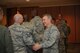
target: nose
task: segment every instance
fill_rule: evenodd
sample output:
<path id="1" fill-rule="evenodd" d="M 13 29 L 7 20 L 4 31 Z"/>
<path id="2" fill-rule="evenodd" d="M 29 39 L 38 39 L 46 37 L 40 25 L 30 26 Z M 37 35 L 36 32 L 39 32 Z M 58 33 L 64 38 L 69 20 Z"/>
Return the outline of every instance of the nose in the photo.
<path id="1" fill-rule="evenodd" d="M 43 22 L 44 24 L 44 21 Z"/>

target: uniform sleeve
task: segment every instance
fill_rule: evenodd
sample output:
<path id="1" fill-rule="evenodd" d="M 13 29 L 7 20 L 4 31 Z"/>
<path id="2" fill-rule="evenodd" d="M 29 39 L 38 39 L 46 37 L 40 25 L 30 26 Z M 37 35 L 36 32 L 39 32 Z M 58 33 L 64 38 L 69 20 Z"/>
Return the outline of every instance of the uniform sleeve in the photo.
<path id="1" fill-rule="evenodd" d="M 23 40 L 26 45 L 33 45 L 34 43 L 32 36 L 30 32 L 24 31 L 26 32 L 21 33 L 23 34 Z"/>
<path id="2" fill-rule="evenodd" d="M 6 52 L 9 53 L 14 53 L 13 48 L 12 40 L 10 34 L 9 30 L 7 29 L 5 29 L 5 35 L 4 33 L 5 37 L 5 44 Z"/>
<path id="3" fill-rule="evenodd" d="M 42 49 L 43 48 L 47 48 L 53 45 L 54 43 L 55 45 L 56 40 L 57 42 L 58 36 L 59 34 L 57 30 L 53 30 L 55 31 L 51 32 L 49 36 L 50 36 L 48 40 L 46 40 L 42 43 L 41 44 Z"/>

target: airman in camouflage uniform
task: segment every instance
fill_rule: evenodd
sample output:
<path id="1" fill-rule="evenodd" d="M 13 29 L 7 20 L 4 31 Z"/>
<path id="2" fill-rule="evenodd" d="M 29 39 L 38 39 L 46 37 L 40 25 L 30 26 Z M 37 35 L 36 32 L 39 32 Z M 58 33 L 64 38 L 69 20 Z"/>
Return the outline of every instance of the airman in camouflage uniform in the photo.
<path id="1" fill-rule="evenodd" d="M 51 15 L 44 15 L 43 18 L 43 23 L 45 27 L 46 25 L 46 30 L 44 31 L 44 35 L 42 41 L 40 43 L 36 43 L 33 47 L 33 50 L 37 51 L 38 50 L 41 48 L 43 48 L 43 53 L 59 53 L 58 48 L 59 34 L 59 32 L 56 26 L 51 23 L 52 18 Z"/>
<path id="2" fill-rule="evenodd" d="M 34 37 L 32 33 L 33 33 L 33 24 L 30 22 L 23 22 L 22 26 L 24 26 L 26 28 L 31 29 L 28 31 L 31 31 L 32 37 L 34 42 L 35 42 L 34 39 Z M 27 52 L 30 53 L 34 53 L 36 51 L 33 51 L 32 46 L 28 45 L 27 46 Z"/>
<path id="3" fill-rule="evenodd" d="M 7 27 L 3 26 L 1 23 L 1 21 L 3 17 L 3 11 L 1 7 L 0 8 L 0 53 L 14 53 L 13 46 L 12 42 L 11 35 Z"/>
<path id="4" fill-rule="evenodd" d="M 36 42 L 41 42 L 42 39 L 41 39 L 43 35 L 44 31 L 44 27 L 42 21 L 42 19 L 38 16 L 36 16 L 30 21 L 33 25 L 33 33 L 35 41 Z"/>
<path id="5" fill-rule="evenodd" d="M 22 22 L 23 16 L 21 14 L 17 14 L 14 16 L 15 22 L 15 23 L 9 27 L 11 34 L 11 35 L 13 42 L 14 49 L 14 53 L 29 53 L 27 51 L 27 47 L 25 46 L 30 45 L 32 46 L 34 43 L 32 37 L 31 30 L 30 29 L 25 27 L 19 24 L 23 23 Z"/>
<path id="6" fill-rule="evenodd" d="M 66 53 L 65 42 L 66 35 L 65 34 L 64 30 L 66 26 L 65 20 L 62 18 L 58 19 L 57 20 L 56 25 L 58 28 L 60 32 L 60 36 L 59 47 L 59 52 L 62 53 Z M 66 33 L 67 33 L 67 32 L 66 31 Z"/>
<path id="7" fill-rule="evenodd" d="M 22 25 L 32 30 L 32 34 L 34 42 L 36 43 L 36 42 L 40 43 L 41 42 L 44 30 L 44 26 L 43 25 L 42 20 L 39 16 L 35 16 L 30 22 L 24 22 Z M 36 53 L 40 53 L 40 51 L 35 52 L 35 51 L 32 52 Z M 28 51 L 31 53 L 30 47 Z"/>

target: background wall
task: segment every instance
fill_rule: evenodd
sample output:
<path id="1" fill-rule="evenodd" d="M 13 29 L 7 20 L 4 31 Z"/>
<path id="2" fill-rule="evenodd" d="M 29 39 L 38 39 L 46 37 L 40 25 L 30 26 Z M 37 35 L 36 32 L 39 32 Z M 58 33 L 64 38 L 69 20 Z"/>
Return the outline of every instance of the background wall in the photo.
<path id="1" fill-rule="evenodd" d="M 35 9 L 37 11 L 37 15 L 41 16 L 41 18 L 43 14 L 48 13 L 52 15 L 52 16 L 56 18 L 56 16 L 57 18 L 59 14 L 63 14 L 61 15 L 67 20 L 69 27 L 70 25 L 71 31 L 71 32 L 69 36 L 68 37 L 68 42 L 71 43 L 80 43 L 80 5 L 73 5 L 69 6 L 60 6 L 46 7 L 25 7 L 15 8 L 17 7 L 13 8 L 8 8 L 6 9 L 7 15 L 7 24 L 8 26 L 12 24 L 13 24 L 14 21 L 13 20 L 14 13 L 15 15 L 17 13 L 17 9 L 19 9 L 20 13 L 24 15 L 24 14 L 28 14 L 27 15 L 29 21 L 32 17 L 32 16 L 31 12 Z"/>

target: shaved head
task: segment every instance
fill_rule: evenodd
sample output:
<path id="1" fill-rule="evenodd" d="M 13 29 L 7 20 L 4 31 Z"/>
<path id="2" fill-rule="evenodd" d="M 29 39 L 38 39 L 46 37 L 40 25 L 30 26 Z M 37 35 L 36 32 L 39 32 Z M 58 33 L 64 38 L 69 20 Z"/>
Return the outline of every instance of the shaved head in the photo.
<path id="1" fill-rule="evenodd" d="M 22 14 L 15 14 L 14 17 L 14 21 L 19 23 L 23 22 L 23 18 Z"/>
<path id="2" fill-rule="evenodd" d="M 15 14 L 14 17 L 15 22 L 16 21 L 21 18 L 22 18 L 24 17 L 20 14 Z"/>

